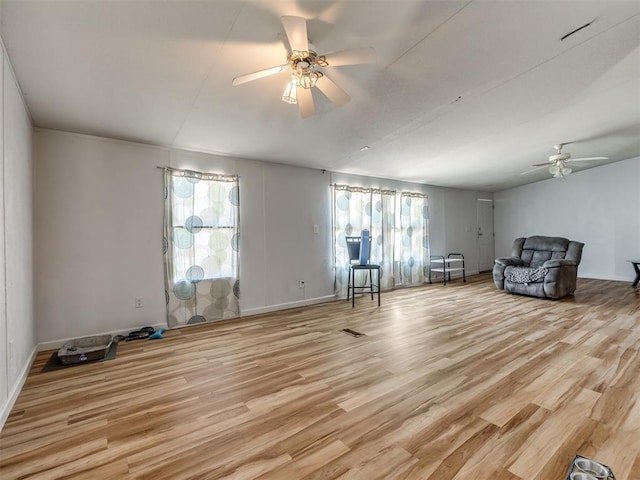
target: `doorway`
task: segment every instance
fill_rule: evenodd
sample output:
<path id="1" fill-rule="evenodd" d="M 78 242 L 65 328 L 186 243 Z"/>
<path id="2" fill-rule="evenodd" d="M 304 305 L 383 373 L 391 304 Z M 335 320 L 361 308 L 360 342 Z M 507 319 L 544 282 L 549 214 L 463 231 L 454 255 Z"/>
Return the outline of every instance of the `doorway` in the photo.
<path id="1" fill-rule="evenodd" d="M 493 200 L 479 198 L 477 201 L 477 234 L 478 256 L 478 271 L 481 272 L 491 271 L 493 267 L 495 259 L 494 254 L 494 237 Z"/>

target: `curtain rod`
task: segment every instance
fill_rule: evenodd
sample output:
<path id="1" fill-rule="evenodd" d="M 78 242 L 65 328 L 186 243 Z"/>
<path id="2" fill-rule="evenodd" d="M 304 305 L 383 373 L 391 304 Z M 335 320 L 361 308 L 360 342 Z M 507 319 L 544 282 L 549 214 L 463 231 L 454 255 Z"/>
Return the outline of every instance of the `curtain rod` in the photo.
<path id="1" fill-rule="evenodd" d="M 405 197 L 420 198 L 427 198 L 428 196 L 426 194 L 417 192 L 401 192 L 401 196 Z"/>
<path id="2" fill-rule="evenodd" d="M 372 192 L 379 193 L 377 192 L 386 193 L 396 193 L 396 190 L 388 189 L 384 189 L 376 187 L 366 187 L 354 186 L 339 184 L 330 184 L 330 186 L 340 190 L 358 192 L 365 193 Z"/>
<path id="3" fill-rule="evenodd" d="M 188 169 L 179 169 L 171 167 L 156 166 L 157 169 L 174 172 L 179 172 L 182 176 L 195 177 L 193 178 L 211 179 L 227 181 L 233 181 L 237 180 L 241 177 L 236 174 L 227 174 L 215 173 L 201 172 Z"/>
<path id="4" fill-rule="evenodd" d="M 339 190 L 350 191 L 365 193 L 369 192 L 374 193 L 395 194 L 399 191 L 391 189 L 384 189 L 372 187 L 366 187 L 352 186 L 340 184 L 331 183 L 330 186 L 335 188 Z M 422 198 L 428 198 L 428 195 L 418 192 L 410 192 L 400 191 L 400 195 L 403 197 Z"/>

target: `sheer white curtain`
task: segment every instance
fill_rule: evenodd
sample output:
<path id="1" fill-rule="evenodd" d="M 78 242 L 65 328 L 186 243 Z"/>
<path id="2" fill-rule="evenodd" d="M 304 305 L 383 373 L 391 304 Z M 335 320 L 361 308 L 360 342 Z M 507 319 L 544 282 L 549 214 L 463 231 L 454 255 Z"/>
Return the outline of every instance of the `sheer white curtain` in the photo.
<path id="1" fill-rule="evenodd" d="M 394 258 L 394 237 L 396 192 L 391 190 L 384 190 L 343 185 L 333 185 L 333 221 L 335 249 L 335 291 L 338 295 L 346 297 L 349 271 L 349 258 L 346 243 L 346 236 L 359 236 L 362 230 L 367 228 L 370 232 L 371 240 L 370 263 L 381 265 L 380 280 L 382 290 L 394 288 L 393 264 Z M 364 284 L 366 272 L 356 272 L 362 276 L 356 277 L 356 284 Z"/>
<path id="2" fill-rule="evenodd" d="M 171 169 L 167 167 L 165 171 L 164 248 L 165 294 L 167 306 L 167 322 L 169 327 L 188 324 L 194 324 L 239 316 L 239 267 L 238 262 L 239 240 L 239 186 L 238 177 Z"/>
<path id="3" fill-rule="evenodd" d="M 425 194 L 418 193 L 402 192 L 399 196 L 398 223 L 396 249 L 398 261 L 398 268 L 396 272 L 396 284 L 406 286 L 423 284 L 428 273 L 429 251 L 428 220 L 428 200 Z"/>

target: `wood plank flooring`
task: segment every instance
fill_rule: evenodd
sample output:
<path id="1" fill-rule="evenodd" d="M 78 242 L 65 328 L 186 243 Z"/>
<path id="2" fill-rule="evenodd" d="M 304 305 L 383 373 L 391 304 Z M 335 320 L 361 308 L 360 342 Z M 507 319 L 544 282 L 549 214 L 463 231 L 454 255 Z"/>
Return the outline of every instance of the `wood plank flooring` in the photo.
<path id="1" fill-rule="evenodd" d="M 557 301 L 514 296 L 496 290 L 488 274 L 459 281 L 383 293 L 380 309 L 367 297 L 357 297 L 355 310 L 347 300 L 215 324 L 168 331 L 164 340 L 121 343 L 115 360 L 40 374 L 50 352 L 40 353 L 0 437 L 0 478 L 75 479 L 305 479 L 562 480 L 574 455 L 578 453 L 611 466 L 618 480 L 640 480 L 640 290 L 627 283 L 580 279 L 576 295 Z M 360 338 L 343 333 L 343 327 L 366 334 Z"/>

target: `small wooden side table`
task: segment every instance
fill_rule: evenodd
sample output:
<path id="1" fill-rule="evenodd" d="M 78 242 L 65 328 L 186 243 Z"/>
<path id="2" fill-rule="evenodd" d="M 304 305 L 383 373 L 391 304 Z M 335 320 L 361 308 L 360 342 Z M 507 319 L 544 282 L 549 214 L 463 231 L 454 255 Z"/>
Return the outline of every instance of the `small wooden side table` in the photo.
<path id="1" fill-rule="evenodd" d="M 636 287 L 640 282 L 640 260 L 629 260 L 629 261 L 632 265 L 635 271 L 636 275 L 635 279 L 632 284 L 632 287 Z"/>

